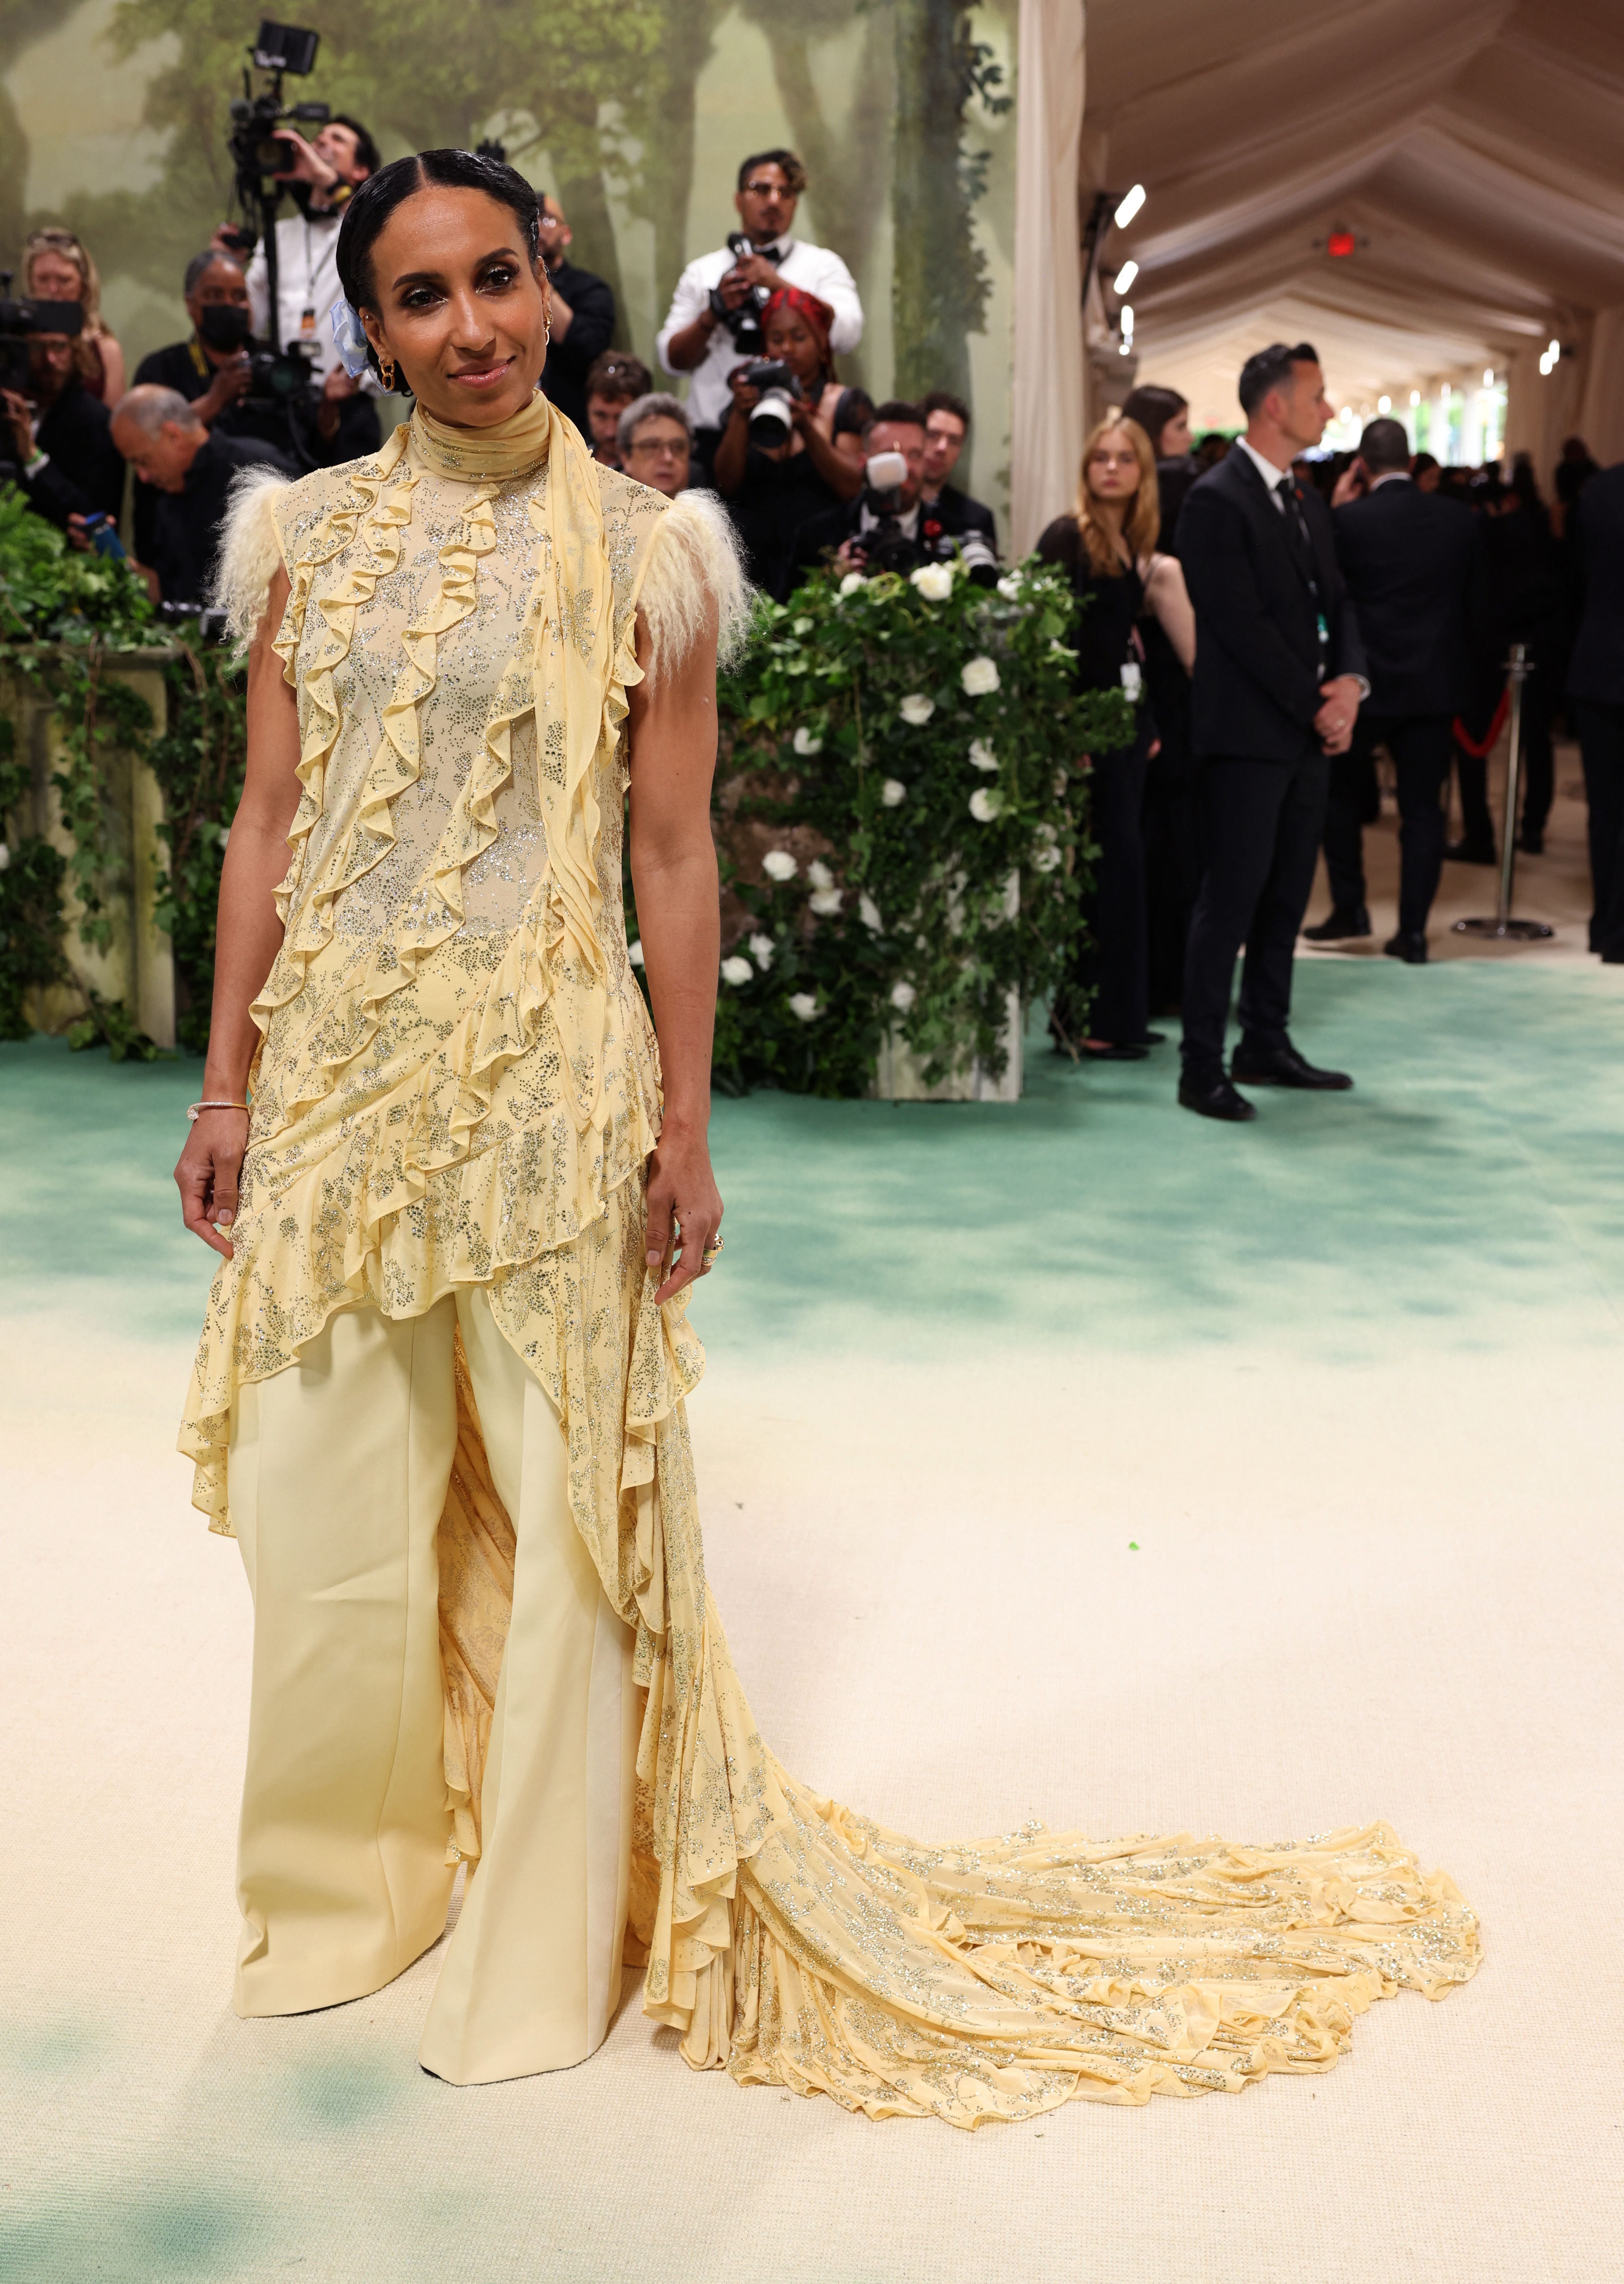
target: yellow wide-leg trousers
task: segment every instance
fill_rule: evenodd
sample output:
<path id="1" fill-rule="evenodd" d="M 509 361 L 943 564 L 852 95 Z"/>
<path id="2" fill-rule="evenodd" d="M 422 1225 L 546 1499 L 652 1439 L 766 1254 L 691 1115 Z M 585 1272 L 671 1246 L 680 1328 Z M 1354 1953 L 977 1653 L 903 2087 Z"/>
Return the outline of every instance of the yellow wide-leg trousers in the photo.
<path id="1" fill-rule="evenodd" d="M 418 2053 L 425 2069 L 461 2085 L 572 2066 L 601 2044 L 618 2001 L 629 1887 L 637 1725 L 630 1632 L 611 1607 L 568 1509 L 566 1441 L 550 1401 L 501 1334 L 484 1295 L 475 1287 L 398 1323 L 369 1306 L 337 1314 L 293 1366 L 240 1390 L 229 1438 L 229 1500 L 255 1606 L 248 1751 L 239 1836 L 238 1895 L 244 1924 L 233 1999 L 251 2017 L 315 2009 L 369 1994 L 400 1973 L 443 1934 L 451 1890 L 436 1539 L 457 1439 L 453 1340 L 459 1326 L 493 1479 L 517 1533 L 512 1611 L 497 1687 L 481 1795 L 482 1850 L 447 1950 Z"/>

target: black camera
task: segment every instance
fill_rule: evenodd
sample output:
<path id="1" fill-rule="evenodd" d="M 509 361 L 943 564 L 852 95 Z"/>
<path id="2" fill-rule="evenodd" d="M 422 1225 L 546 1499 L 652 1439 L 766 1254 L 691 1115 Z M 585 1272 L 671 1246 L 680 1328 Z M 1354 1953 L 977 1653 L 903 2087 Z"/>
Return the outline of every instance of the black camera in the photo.
<path id="1" fill-rule="evenodd" d="M 300 341 L 280 350 L 261 348 L 249 351 L 250 387 L 241 401 L 248 410 L 283 410 L 313 402 L 316 393 L 312 364 L 316 352 L 315 346 Z"/>
<path id="2" fill-rule="evenodd" d="M 804 400 L 804 392 L 789 366 L 781 360 L 753 359 L 740 369 L 742 380 L 760 393 L 759 401 L 747 418 L 751 442 L 761 449 L 776 449 L 787 442 L 792 426 L 791 403 Z"/>
<path id="3" fill-rule="evenodd" d="M 275 178 L 287 171 L 294 158 L 292 140 L 277 130 L 284 121 L 318 126 L 331 119 L 330 106 L 320 102 L 283 103 L 282 74 L 308 75 L 314 68 L 320 36 L 317 33 L 263 20 L 250 53 L 251 67 L 272 74 L 271 89 L 254 94 L 248 68 L 244 71 L 244 94 L 231 102 L 228 143 L 236 172 L 238 193 L 246 212 L 254 206 L 274 208 L 283 188 Z"/>
<path id="4" fill-rule="evenodd" d="M 43 335 L 78 336 L 82 328 L 82 310 L 81 303 L 10 299 L 12 272 L 0 270 L 0 388 L 27 395 L 30 387 L 29 336 Z"/>
<path id="5" fill-rule="evenodd" d="M 758 285 L 749 286 L 738 308 L 730 308 L 722 295 L 720 286 L 711 289 L 708 307 L 731 334 L 735 347 L 743 356 L 759 358 L 765 346 L 761 317 L 770 295 L 769 289 Z M 730 232 L 726 242 L 737 263 L 749 256 L 754 250 L 746 232 Z"/>

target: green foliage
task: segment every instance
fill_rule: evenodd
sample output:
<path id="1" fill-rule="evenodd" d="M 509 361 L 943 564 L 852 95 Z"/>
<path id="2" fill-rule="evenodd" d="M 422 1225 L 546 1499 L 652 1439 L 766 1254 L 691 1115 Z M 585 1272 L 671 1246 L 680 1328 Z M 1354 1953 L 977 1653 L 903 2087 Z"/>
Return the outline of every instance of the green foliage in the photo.
<path id="1" fill-rule="evenodd" d="M 27 987 L 57 982 L 66 971 L 62 950 L 62 885 L 66 866 L 62 855 L 40 835 L 4 832 L 9 818 L 20 817 L 29 790 L 29 771 L 15 756 L 14 726 L 0 718 L 0 1039 L 26 1036 L 28 1028 L 23 1015 L 23 995 Z"/>
<path id="2" fill-rule="evenodd" d="M 893 293 L 896 393 L 908 397 L 941 387 L 971 396 L 968 334 L 981 330 L 988 293 L 986 260 L 972 230 L 971 206 L 984 192 L 988 152 L 964 153 L 963 139 L 969 106 L 977 99 L 985 116 L 1008 112 L 1012 98 L 999 91 L 1003 74 L 988 47 L 972 38 L 970 0 L 896 0 L 896 101 L 893 195 L 894 246 Z"/>
<path id="3" fill-rule="evenodd" d="M 213 988 L 216 914 L 222 864 L 230 823 L 241 794 L 246 761 L 246 672 L 217 650 L 193 651 L 183 645 L 181 663 L 168 674 L 168 724 L 164 735 L 151 743 L 145 755 L 162 788 L 166 815 L 158 830 L 168 850 L 168 865 L 155 918 L 171 937 L 176 970 L 178 1043 L 200 1056 L 207 1047 Z"/>
<path id="4" fill-rule="evenodd" d="M 736 919 L 721 989 L 715 1055 L 719 1083 L 737 1090 L 761 1082 L 826 1096 L 866 1092 L 885 1035 L 894 1029 L 924 1061 L 931 1083 L 968 1056 L 1000 1070 L 1010 993 L 1028 1001 L 1061 985 L 1081 932 L 1080 899 L 1089 864 L 1084 754 L 1131 740 L 1134 709 L 1122 693 L 1078 692 L 1067 637 L 1078 606 L 1067 582 L 1035 559 L 988 591 L 953 567 L 945 596 L 891 574 L 867 581 L 818 573 L 785 606 L 761 603 L 755 641 L 720 692 L 724 744 L 716 804 L 725 898 Z"/>

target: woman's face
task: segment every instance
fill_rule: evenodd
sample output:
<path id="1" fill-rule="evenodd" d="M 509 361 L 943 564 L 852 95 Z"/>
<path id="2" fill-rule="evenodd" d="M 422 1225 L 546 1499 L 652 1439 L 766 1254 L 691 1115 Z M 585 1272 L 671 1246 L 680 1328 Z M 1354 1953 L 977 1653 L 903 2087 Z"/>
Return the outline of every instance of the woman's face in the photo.
<path id="1" fill-rule="evenodd" d="M 29 268 L 27 291 L 33 299 L 55 301 L 80 301 L 82 294 L 82 282 L 77 266 L 63 254 L 54 249 L 45 248 L 35 254 Z"/>
<path id="2" fill-rule="evenodd" d="M 1087 461 L 1086 480 L 1089 491 L 1094 497 L 1107 501 L 1127 501 L 1137 491 L 1141 479 L 1138 459 L 1127 431 L 1119 428 L 1107 431 L 1097 442 Z"/>
<path id="3" fill-rule="evenodd" d="M 765 356 L 783 361 L 809 394 L 823 378 L 823 352 L 816 334 L 800 314 L 790 309 L 774 312 L 765 328 Z"/>
<path id="4" fill-rule="evenodd" d="M 1162 459 L 1185 457 L 1191 449 L 1191 436 L 1187 406 L 1179 408 L 1163 426 L 1157 447 L 1157 456 Z"/>
<path id="5" fill-rule="evenodd" d="M 362 312 L 368 337 L 382 360 L 395 359 L 406 384 L 429 415 L 450 425 L 479 428 L 497 424 L 525 408 L 534 394 L 545 363 L 548 303 L 543 271 L 528 255 L 519 219 L 507 206 L 476 190 L 426 184 L 392 214 L 372 247 L 371 306 Z"/>

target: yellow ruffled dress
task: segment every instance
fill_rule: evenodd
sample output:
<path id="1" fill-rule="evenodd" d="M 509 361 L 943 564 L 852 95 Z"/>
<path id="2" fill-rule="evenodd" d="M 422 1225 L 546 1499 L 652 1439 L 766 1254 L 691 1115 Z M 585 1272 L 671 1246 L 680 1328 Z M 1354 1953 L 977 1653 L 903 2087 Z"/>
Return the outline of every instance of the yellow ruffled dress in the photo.
<path id="1" fill-rule="evenodd" d="M 675 505 L 590 461 L 576 433 L 540 400 L 514 424 L 476 436 L 415 416 L 375 458 L 257 494 L 238 514 L 226 569 L 242 625 L 252 627 L 278 560 L 292 585 L 276 647 L 298 692 L 302 791 L 279 902 L 286 936 L 254 1011 L 263 1033 L 234 1251 L 212 1288 L 182 1437 L 211 1527 L 230 1532 L 225 1452 L 235 1391 L 285 1369 L 336 1310 L 368 1303 L 399 1319 L 474 1284 L 564 1423 L 573 1516 L 614 1610 L 636 1632 L 636 1682 L 648 1692 L 639 1759 L 632 1930 L 645 1956 L 644 2012 L 678 2029 L 690 2062 L 834 2098 L 873 2116 L 933 2113 L 959 2125 L 1027 2116 L 1080 2096 L 1132 2103 L 1333 2065 L 1365 2006 L 1403 1985 L 1439 1998 L 1478 1965 L 1477 1922 L 1445 1875 L 1426 1874 L 1384 1824 L 1268 1847 L 1176 1836 L 1099 1842 L 1038 1829 L 938 1849 L 898 1837 L 817 1795 L 783 1771 L 757 1734 L 707 1586 L 683 1401 L 703 1363 L 680 1304 L 657 1308 L 644 1263 L 644 1167 L 660 1127 L 658 1049 L 627 957 L 621 886 L 624 721 L 641 613 L 659 668 L 708 615 L 728 631 L 743 608 L 735 560 L 714 516 L 691 495 Z M 448 1823 L 457 1851 L 478 1858 L 480 1770 L 505 1625 L 511 1544 L 468 1406 L 440 1536 Z"/>

